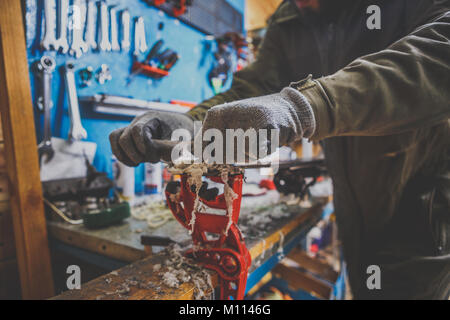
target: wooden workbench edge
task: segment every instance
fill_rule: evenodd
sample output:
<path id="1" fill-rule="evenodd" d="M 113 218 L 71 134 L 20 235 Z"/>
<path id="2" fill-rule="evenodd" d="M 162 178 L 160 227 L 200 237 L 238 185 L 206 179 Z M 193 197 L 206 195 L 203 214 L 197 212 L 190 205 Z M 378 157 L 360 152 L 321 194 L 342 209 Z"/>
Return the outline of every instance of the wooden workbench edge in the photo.
<path id="1" fill-rule="evenodd" d="M 194 283 L 184 283 L 178 288 L 171 288 L 161 285 L 159 289 L 153 284 L 161 282 L 158 274 L 152 271 L 155 264 L 162 264 L 167 258 L 165 251 L 131 264 L 111 273 L 102 276 L 82 285 L 81 290 L 69 290 L 51 299 L 59 300 L 86 299 L 90 300 L 101 299 L 127 299 L 140 300 L 144 299 L 183 300 L 189 300 L 194 298 Z M 264 251 L 272 247 L 279 242 L 282 235 L 287 237 L 306 221 L 318 214 L 326 203 L 321 201 L 312 207 L 296 217 L 291 221 L 271 234 L 266 238 L 254 244 L 249 250 L 253 261 L 257 259 Z M 130 281 L 138 280 L 139 285 L 130 287 L 128 292 L 122 293 L 125 284 Z M 217 274 L 211 272 L 212 281 L 214 288 L 218 283 Z"/>

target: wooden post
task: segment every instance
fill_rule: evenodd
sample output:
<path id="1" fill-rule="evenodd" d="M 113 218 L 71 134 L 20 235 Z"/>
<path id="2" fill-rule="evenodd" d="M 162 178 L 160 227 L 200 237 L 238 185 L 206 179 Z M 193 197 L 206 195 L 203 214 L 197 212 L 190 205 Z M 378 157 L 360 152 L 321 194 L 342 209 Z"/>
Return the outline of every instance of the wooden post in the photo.
<path id="1" fill-rule="evenodd" d="M 27 299 L 38 299 L 50 297 L 54 294 L 49 250 L 38 161 L 32 101 L 26 51 L 26 44 L 21 4 L 20 0 L 0 1 L 0 110 L 5 144 L 6 166 L 6 172 L 9 184 L 10 203 L 13 222 L 16 251 L 22 290 L 22 298 Z"/>

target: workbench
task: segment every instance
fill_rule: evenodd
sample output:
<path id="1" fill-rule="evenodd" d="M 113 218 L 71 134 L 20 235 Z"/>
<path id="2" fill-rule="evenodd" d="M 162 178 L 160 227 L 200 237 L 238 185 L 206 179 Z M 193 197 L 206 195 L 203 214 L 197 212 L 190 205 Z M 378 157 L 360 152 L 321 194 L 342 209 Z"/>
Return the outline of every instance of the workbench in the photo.
<path id="1" fill-rule="evenodd" d="M 163 265 L 168 253 L 162 248 L 156 249 L 149 255 L 140 241 L 141 234 L 168 236 L 179 243 L 190 239 L 188 232 L 177 221 L 173 220 L 156 229 L 150 229 L 144 221 L 139 221 L 133 218 L 128 218 L 122 224 L 98 230 L 90 230 L 81 225 L 72 225 L 62 222 L 49 221 L 48 228 L 51 238 L 65 245 L 94 254 L 105 256 L 112 261 L 123 262 L 123 267 L 117 263 L 119 269 L 83 284 L 81 290 L 69 290 L 53 298 L 57 299 L 193 299 L 194 285 L 190 283 L 182 283 L 179 288 L 170 288 L 163 285 L 161 280 L 157 273 L 153 272 L 153 266 L 157 264 Z M 312 206 L 308 208 L 302 208 L 297 205 L 289 205 L 277 203 L 269 205 L 263 209 L 256 209 L 245 205 L 244 199 L 240 217 L 245 219 L 246 214 L 261 214 L 261 210 L 280 210 L 280 206 L 289 213 L 289 217 L 285 217 L 275 220 L 257 234 L 253 232 L 243 232 L 247 246 L 252 258 L 252 264 L 247 281 L 246 291 L 250 290 L 260 279 L 276 265 L 282 256 L 286 254 L 298 244 L 327 211 L 333 211 L 328 199 L 312 199 Z M 213 286 L 217 286 L 217 275 L 211 271 Z M 252 203 L 256 203 L 259 199 L 252 199 Z"/>

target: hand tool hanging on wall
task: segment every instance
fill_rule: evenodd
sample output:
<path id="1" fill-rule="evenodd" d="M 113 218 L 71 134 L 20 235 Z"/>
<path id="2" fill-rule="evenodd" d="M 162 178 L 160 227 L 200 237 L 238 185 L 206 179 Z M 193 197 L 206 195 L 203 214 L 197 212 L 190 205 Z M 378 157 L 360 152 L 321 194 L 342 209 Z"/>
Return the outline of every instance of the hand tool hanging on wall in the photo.
<path id="1" fill-rule="evenodd" d="M 169 75 L 169 71 L 174 65 L 178 61 L 179 57 L 178 53 L 173 50 L 168 48 L 163 51 L 160 50 L 165 42 L 161 39 L 156 41 L 147 55 L 144 61 L 140 62 L 139 61 L 135 61 L 132 66 L 132 71 L 127 79 L 127 86 L 132 82 L 133 77 L 141 73 L 153 78 L 158 79 L 163 77 Z"/>
<path id="2" fill-rule="evenodd" d="M 95 0 L 88 0 L 87 10 L 86 27 L 86 33 L 85 37 L 88 47 L 95 49 L 97 48 L 96 35 L 96 23 L 97 11 L 97 7 L 95 3 Z"/>
<path id="3" fill-rule="evenodd" d="M 106 64 L 102 64 L 100 68 L 97 70 L 96 75 L 97 82 L 102 85 L 108 81 L 112 79 L 112 77 L 109 66 Z"/>
<path id="4" fill-rule="evenodd" d="M 146 57 L 143 63 L 148 65 L 153 58 L 157 55 L 162 46 L 163 46 L 164 42 L 161 38 L 153 45 Z M 135 62 L 132 67 L 132 71 L 128 77 L 127 80 L 127 86 L 129 85 L 134 77 L 142 72 L 142 68 L 136 67 Z"/>
<path id="5" fill-rule="evenodd" d="M 54 155 L 54 151 L 52 147 L 51 138 L 51 122 L 52 92 L 51 88 L 52 76 L 56 64 L 54 59 L 49 56 L 43 56 L 37 64 L 38 74 L 42 82 L 41 85 L 41 95 L 38 99 L 38 102 L 41 106 L 44 113 L 44 138 L 38 146 L 39 163 L 44 155 L 46 157 L 45 161 L 47 162 L 51 160 Z"/>
<path id="6" fill-rule="evenodd" d="M 128 10 L 124 10 L 121 14 L 121 36 L 122 34 L 121 43 L 121 49 L 124 51 L 128 51 L 130 47 L 130 15 Z"/>
<path id="7" fill-rule="evenodd" d="M 150 50 L 146 57 L 144 61 L 145 64 L 150 64 L 153 58 L 154 58 L 160 54 L 160 51 L 163 45 L 164 45 L 164 41 L 161 39 L 155 42 L 155 43 Z"/>
<path id="8" fill-rule="evenodd" d="M 104 114 L 134 117 L 142 114 L 151 110 L 168 111 L 172 112 L 185 113 L 189 108 L 179 105 L 166 103 L 153 101 L 149 101 L 129 98 L 129 97 L 107 95 L 105 94 L 98 94 L 93 96 L 80 97 L 80 101 L 84 104 L 88 105 L 94 112 Z"/>
<path id="9" fill-rule="evenodd" d="M 100 18 L 100 22 L 99 27 L 100 25 L 99 38 L 100 36 L 99 43 L 99 49 L 102 51 L 111 51 L 111 43 L 109 37 L 109 19 L 108 8 L 105 1 L 101 1 L 99 4 Z"/>
<path id="10" fill-rule="evenodd" d="M 172 14 L 176 17 L 182 15 L 187 12 L 187 7 L 191 6 L 193 4 L 193 0 L 147 0 L 145 1 L 156 6 L 160 6 L 167 2 L 168 3 L 172 6 L 171 8 Z"/>
<path id="11" fill-rule="evenodd" d="M 54 50 L 56 45 L 56 4 L 55 0 L 44 0 L 45 27 L 44 36 L 41 42 L 41 46 L 46 50 Z"/>
<path id="12" fill-rule="evenodd" d="M 111 50 L 114 51 L 120 51 L 120 47 L 118 39 L 118 32 L 117 15 L 117 11 L 116 9 L 113 5 L 110 9 L 110 15 L 111 35 Z"/>
<path id="13" fill-rule="evenodd" d="M 228 184 L 236 196 L 232 201 L 231 205 L 227 204 L 225 193 L 206 198 L 202 197 L 201 192 L 197 192 L 195 185 L 190 185 L 188 181 L 189 175 L 181 174 L 181 182 L 173 182 L 168 184 L 165 193 L 168 206 L 177 220 L 187 229 L 192 231 L 192 236 L 194 249 L 188 250 L 187 255 L 203 264 L 204 266 L 217 272 L 219 276 L 221 293 L 220 298 L 226 300 L 231 299 L 243 299 L 244 295 L 248 271 L 251 264 L 251 257 L 237 224 L 239 218 L 242 195 L 243 170 L 237 168 L 225 174 L 217 172 L 212 172 L 205 174 L 209 179 L 217 183 Z M 207 212 L 207 208 L 226 210 L 226 215 L 219 215 Z M 198 207 L 198 201 L 206 206 L 201 213 Z M 215 235 L 215 240 L 208 240 L 211 234 Z M 190 221 L 195 221 L 192 227 Z"/>
<path id="14" fill-rule="evenodd" d="M 59 32 L 59 36 L 57 40 L 56 38 L 56 46 L 55 46 L 57 51 L 61 50 L 61 53 L 67 53 L 69 49 L 68 39 L 67 35 L 68 25 L 69 0 L 60 0 L 59 3 L 58 25 Z"/>
<path id="15" fill-rule="evenodd" d="M 73 5 L 74 8 L 79 8 L 73 10 L 72 23 L 72 31 L 73 29 L 71 47 L 69 53 L 74 56 L 78 58 L 84 53 L 88 51 L 89 47 L 88 43 L 85 41 L 83 36 L 84 32 L 84 28 L 86 21 L 86 16 L 87 12 L 86 5 L 84 0 L 74 0 Z"/>
<path id="16" fill-rule="evenodd" d="M 233 64 L 233 55 L 235 52 L 238 62 L 236 67 L 236 71 L 240 70 L 244 66 L 245 62 L 244 59 L 246 58 L 245 51 L 247 44 L 242 35 L 234 32 L 228 32 L 221 36 L 215 38 L 217 45 L 217 50 L 214 54 L 215 60 L 213 66 L 208 75 L 208 79 L 215 94 L 219 94 L 228 80 Z"/>
<path id="17" fill-rule="evenodd" d="M 87 133 L 83 126 L 82 126 L 79 108 L 78 97 L 77 95 L 73 63 L 68 62 L 64 67 L 66 88 L 68 99 L 69 112 L 71 123 L 69 134 L 69 140 L 73 141 L 85 139 L 87 138 Z"/>
<path id="18" fill-rule="evenodd" d="M 145 29 L 145 25 L 144 18 L 142 17 L 137 17 L 135 21 L 135 28 L 134 33 L 135 31 L 134 40 L 134 55 L 137 56 L 141 53 L 145 53 L 148 49 L 147 45 Z"/>
<path id="19" fill-rule="evenodd" d="M 89 87 L 92 83 L 92 79 L 94 74 L 93 69 L 91 66 L 87 66 L 79 71 L 78 74 L 79 74 L 80 82 L 81 87 Z"/>
<path id="20" fill-rule="evenodd" d="M 174 2 L 173 8 L 172 10 L 175 17 L 177 17 L 185 13 L 187 9 L 187 5 L 188 6 L 192 5 L 192 0 L 172 0 L 172 2 Z"/>
<path id="21" fill-rule="evenodd" d="M 175 64 L 179 59 L 179 57 L 178 53 L 173 50 L 167 48 L 164 52 L 157 56 L 156 55 L 156 59 L 157 67 L 164 70 L 169 71 Z"/>

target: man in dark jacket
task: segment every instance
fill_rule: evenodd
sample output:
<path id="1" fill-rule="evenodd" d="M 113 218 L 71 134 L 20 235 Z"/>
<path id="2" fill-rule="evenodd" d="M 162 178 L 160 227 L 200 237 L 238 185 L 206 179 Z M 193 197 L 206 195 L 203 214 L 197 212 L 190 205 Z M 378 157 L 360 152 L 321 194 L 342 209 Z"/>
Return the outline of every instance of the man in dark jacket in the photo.
<path id="1" fill-rule="evenodd" d="M 448 299 L 450 289 L 450 173 L 449 169 L 450 137 L 450 0 L 334 1 L 295 0 L 283 2 L 272 17 L 256 61 L 235 75 L 231 89 L 199 104 L 185 116 L 168 117 L 164 114 L 153 112 L 135 119 L 129 127 L 114 131 L 110 137 L 113 152 L 120 160 L 129 165 L 158 160 L 159 149 L 145 133 L 149 131 L 153 138 L 169 139 L 172 130 L 182 127 L 192 130 L 192 119 L 204 120 L 204 128 L 232 128 L 281 128 L 281 142 L 286 144 L 304 137 L 323 143 L 327 164 L 334 183 L 334 201 L 339 233 L 348 267 L 350 285 L 354 297 L 359 299 L 372 298 L 402 299 L 409 298 Z M 371 265 L 379 266 L 381 273 L 381 288 L 372 288 L 367 285 Z M 375 28 L 369 21 L 375 5 L 381 19 Z"/>

